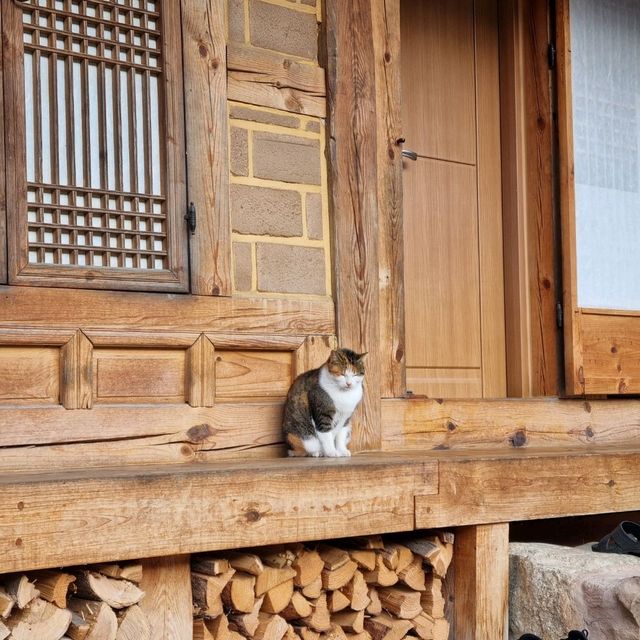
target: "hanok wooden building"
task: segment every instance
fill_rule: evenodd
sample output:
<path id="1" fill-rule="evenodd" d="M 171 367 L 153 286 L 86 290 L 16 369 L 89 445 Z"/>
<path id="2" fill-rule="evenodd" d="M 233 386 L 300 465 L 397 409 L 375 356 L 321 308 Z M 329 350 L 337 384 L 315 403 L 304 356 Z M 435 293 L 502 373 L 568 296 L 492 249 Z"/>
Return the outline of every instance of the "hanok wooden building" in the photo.
<path id="1" fill-rule="evenodd" d="M 455 532 L 454 578 L 450 579 L 452 638 L 502 638 L 507 597 L 508 539 L 525 529 L 561 539 L 562 525 L 545 519 L 582 515 L 585 527 L 640 509 L 640 405 L 631 396 L 640 393 L 640 302 L 637 260 L 640 126 L 637 59 L 640 42 L 640 7 L 622 0 L 0 0 L 2 47 L 0 51 L 0 427 L 0 573 L 144 558 L 147 606 L 156 638 L 187 640 L 193 636 L 189 553 L 427 529 Z M 336 344 L 367 352 L 366 396 L 357 414 L 351 460 L 284 459 L 280 426 L 283 398 L 296 374 L 322 363 Z"/>

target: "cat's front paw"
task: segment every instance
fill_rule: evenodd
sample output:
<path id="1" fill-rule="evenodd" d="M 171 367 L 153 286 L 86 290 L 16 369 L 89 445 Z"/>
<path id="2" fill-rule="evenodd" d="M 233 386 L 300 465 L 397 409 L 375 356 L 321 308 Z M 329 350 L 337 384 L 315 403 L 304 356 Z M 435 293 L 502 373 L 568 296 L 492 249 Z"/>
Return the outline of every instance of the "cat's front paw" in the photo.
<path id="1" fill-rule="evenodd" d="M 351 457 L 352 454 L 351 453 L 348 449 L 343 449 L 345 450 L 339 450 L 338 452 L 338 456 L 341 457 Z"/>
<path id="2" fill-rule="evenodd" d="M 318 457 L 323 457 L 323 453 L 319 451 L 315 451 L 317 452 L 310 453 L 309 456 L 309 457 L 320 458 Z"/>
<path id="3" fill-rule="evenodd" d="M 329 457 L 332 458 L 337 457 L 341 457 L 341 454 L 336 450 L 332 450 L 334 451 L 326 452 L 324 453 L 325 457 Z"/>

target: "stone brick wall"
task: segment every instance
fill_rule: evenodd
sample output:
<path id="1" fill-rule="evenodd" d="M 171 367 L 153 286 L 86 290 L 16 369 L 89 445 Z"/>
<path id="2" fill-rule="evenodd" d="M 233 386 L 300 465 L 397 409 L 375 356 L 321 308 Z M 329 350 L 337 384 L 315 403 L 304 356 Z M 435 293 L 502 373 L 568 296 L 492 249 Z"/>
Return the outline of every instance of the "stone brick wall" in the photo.
<path id="1" fill-rule="evenodd" d="M 272 95 L 259 91 L 264 75 L 263 69 L 255 68 L 257 88 L 251 102 L 229 101 L 230 151 L 230 204 L 233 244 L 234 290 L 238 294 L 278 296 L 331 296 L 328 199 L 325 148 L 325 123 L 323 118 L 305 112 L 303 102 L 288 100 L 280 103 L 291 106 L 291 110 L 272 108 Z M 318 66 L 319 0 L 228 0 L 228 41 L 259 55 L 261 51 L 272 60 L 274 54 L 281 55 L 283 67 L 292 64 Z M 272 91 L 277 90 L 279 82 L 275 81 L 269 86 Z"/>

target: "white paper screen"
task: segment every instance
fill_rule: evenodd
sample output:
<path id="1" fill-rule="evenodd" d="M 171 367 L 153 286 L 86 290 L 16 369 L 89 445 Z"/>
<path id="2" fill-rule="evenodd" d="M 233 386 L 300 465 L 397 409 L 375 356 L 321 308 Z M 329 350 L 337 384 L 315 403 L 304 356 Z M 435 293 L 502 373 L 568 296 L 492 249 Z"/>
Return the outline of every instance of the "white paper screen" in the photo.
<path id="1" fill-rule="evenodd" d="M 640 0 L 571 0 L 571 31 L 575 176 L 578 305 L 583 308 L 599 308 L 629 310 L 640 309 L 640 88 Z"/>

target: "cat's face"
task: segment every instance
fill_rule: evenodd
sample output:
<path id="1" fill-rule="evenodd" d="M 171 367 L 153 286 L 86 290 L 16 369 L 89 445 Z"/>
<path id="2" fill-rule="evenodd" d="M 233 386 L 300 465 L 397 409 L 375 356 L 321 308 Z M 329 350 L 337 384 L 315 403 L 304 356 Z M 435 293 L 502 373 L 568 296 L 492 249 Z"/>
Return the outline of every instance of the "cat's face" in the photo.
<path id="1" fill-rule="evenodd" d="M 348 349 L 339 349 L 331 352 L 327 365 L 329 372 L 333 377 L 337 386 L 346 391 L 362 385 L 365 372 L 363 358 L 365 354 L 358 354 Z"/>

